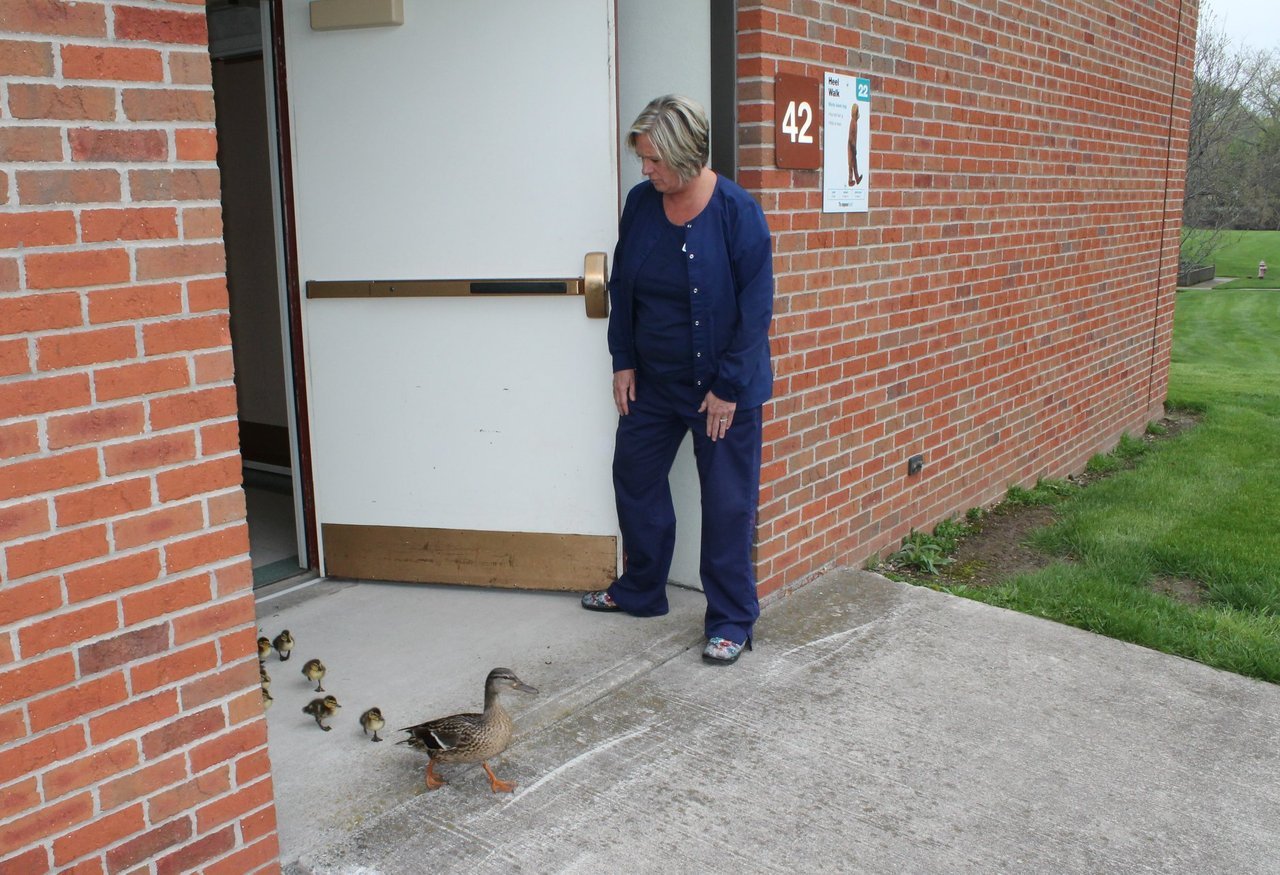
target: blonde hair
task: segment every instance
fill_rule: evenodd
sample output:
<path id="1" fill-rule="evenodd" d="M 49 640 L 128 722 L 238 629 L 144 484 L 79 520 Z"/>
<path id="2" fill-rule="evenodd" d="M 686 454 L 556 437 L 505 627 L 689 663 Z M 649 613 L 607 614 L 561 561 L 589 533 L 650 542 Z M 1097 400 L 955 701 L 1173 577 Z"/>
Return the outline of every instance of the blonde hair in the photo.
<path id="1" fill-rule="evenodd" d="M 683 183 L 696 177 L 709 161 L 709 125 L 705 111 L 697 101 L 687 97 L 672 94 L 659 97 L 651 101 L 638 116 L 628 132 L 627 141 L 629 148 L 636 149 L 636 137 L 643 134 L 648 136 L 659 158 L 676 172 Z"/>

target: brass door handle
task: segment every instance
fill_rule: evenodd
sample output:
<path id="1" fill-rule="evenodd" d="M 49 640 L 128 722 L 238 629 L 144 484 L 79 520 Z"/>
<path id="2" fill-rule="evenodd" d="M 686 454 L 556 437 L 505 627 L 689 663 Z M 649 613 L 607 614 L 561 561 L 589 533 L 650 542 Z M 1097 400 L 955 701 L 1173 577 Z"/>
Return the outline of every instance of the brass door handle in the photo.
<path id="1" fill-rule="evenodd" d="M 586 314 L 590 318 L 607 318 L 609 311 L 607 276 L 607 255 L 603 252 L 588 252 L 584 260 L 584 274 L 581 285 L 585 301 Z"/>

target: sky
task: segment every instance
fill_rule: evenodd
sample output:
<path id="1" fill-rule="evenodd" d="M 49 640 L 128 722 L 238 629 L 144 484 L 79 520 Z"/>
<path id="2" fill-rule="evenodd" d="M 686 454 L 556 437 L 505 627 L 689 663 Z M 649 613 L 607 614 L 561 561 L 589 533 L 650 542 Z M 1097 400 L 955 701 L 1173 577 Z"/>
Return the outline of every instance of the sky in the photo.
<path id="1" fill-rule="evenodd" d="M 1239 47 L 1280 50 L 1280 3 L 1275 0 L 1201 0 L 1202 19 L 1210 10 L 1215 15 L 1217 29 L 1221 30 Z"/>

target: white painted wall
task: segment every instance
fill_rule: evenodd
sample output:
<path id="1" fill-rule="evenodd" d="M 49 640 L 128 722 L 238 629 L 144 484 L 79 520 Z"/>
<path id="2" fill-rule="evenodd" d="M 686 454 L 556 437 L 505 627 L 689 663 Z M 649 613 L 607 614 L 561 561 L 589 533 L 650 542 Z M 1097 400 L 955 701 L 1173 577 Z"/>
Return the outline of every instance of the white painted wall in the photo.
<path id="1" fill-rule="evenodd" d="M 618 40 L 620 189 L 623 194 L 642 179 L 639 162 L 626 145 L 626 134 L 635 118 L 652 98 L 669 93 L 680 93 L 698 100 L 709 112 L 711 91 L 710 42 L 710 0 L 618 0 Z M 698 567 L 700 539 L 700 495 L 691 438 L 684 439 L 670 478 L 677 519 L 677 543 L 670 578 L 683 584 L 701 587 Z"/>

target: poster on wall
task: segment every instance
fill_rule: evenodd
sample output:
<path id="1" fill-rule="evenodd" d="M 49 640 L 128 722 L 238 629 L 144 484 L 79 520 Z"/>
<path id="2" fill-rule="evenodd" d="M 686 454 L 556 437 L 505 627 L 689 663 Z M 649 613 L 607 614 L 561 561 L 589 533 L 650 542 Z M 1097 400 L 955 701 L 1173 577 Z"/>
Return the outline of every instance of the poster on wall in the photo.
<path id="1" fill-rule="evenodd" d="M 829 72 L 824 75 L 824 109 L 823 212 L 867 212 L 869 195 L 871 93 L 870 80 Z"/>

